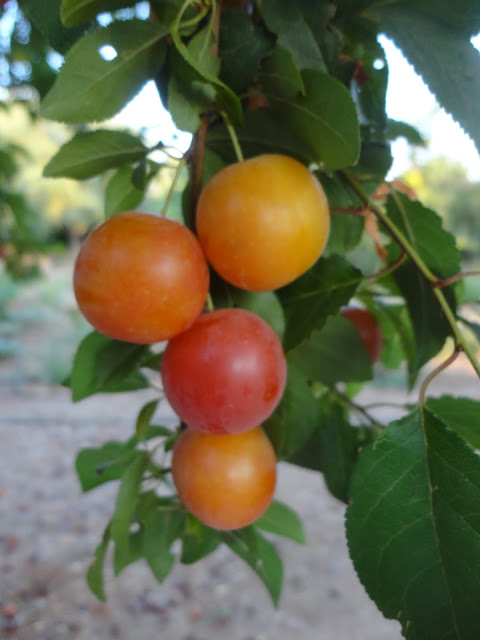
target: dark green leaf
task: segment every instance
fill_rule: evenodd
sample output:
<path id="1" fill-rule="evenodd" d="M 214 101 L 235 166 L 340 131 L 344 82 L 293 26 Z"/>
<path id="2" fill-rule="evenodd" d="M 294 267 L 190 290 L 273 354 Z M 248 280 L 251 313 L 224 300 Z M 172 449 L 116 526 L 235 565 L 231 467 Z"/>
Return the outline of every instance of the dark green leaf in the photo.
<path id="1" fill-rule="evenodd" d="M 405 195 L 393 191 L 387 201 L 388 216 L 408 239 L 424 262 L 435 275 L 446 278 L 460 271 L 460 254 L 455 244 L 455 238 L 442 228 L 442 221 L 438 215 L 418 202 L 413 202 Z M 405 261 L 393 274 L 394 280 L 405 298 L 414 331 L 416 346 L 416 359 L 411 373 L 415 375 L 428 360 L 439 352 L 450 333 L 450 328 L 441 308 L 430 287 L 423 276 L 410 261 Z M 455 310 L 455 302 L 452 287 L 443 289 L 451 306 Z M 389 250 L 389 258 L 393 260 L 399 256 L 400 248 L 396 245 L 392 245 Z"/>
<path id="2" fill-rule="evenodd" d="M 277 35 L 279 44 L 290 50 L 299 69 L 315 69 L 326 72 L 326 65 L 321 51 L 311 29 L 297 3 L 293 2 L 284 2 L 280 0 L 262 0 L 261 7 L 262 16 L 268 28 Z"/>
<path id="3" fill-rule="evenodd" d="M 205 28 L 194 36 L 185 48 L 189 60 L 178 50 L 174 50 L 172 58 L 172 65 L 173 71 L 170 79 L 168 91 L 168 108 L 177 128 L 194 133 L 200 127 L 200 115 L 209 110 L 215 98 L 216 92 L 211 83 L 206 81 L 203 75 L 198 74 L 200 70 L 209 77 L 217 77 L 219 68 L 219 60 L 213 55 L 212 48 L 213 37 L 210 28 Z M 195 68 L 188 62 L 195 62 Z"/>
<path id="4" fill-rule="evenodd" d="M 87 572 L 86 578 L 88 586 L 94 595 L 100 600 L 104 602 L 106 601 L 106 597 L 104 589 L 103 570 L 105 557 L 110 539 L 110 524 L 105 530 L 102 541 L 96 550 L 94 559 Z"/>
<path id="5" fill-rule="evenodd" d="M 311 380 L 329 384 L 340 382 L 359 382 L 371 379 L 373 374 L 371 361 L 364 343 L 358 331 L 351 322 L 341 316 L 331 316 L 320 331 L 314 331 L 309 339 L 301 343 L 289 352 L 289 361 Z"/>
<path id="6" fill-rule="evenodd" d="M 44 170 L 44 177 L 66 177 L 79 180 L 90 178 L 111 168 L 115 168 L 142 159 L 149 152 L 138 138 L 128 133 L 120 131 L 98 130 L 97 131 L 77 133 L 70 141 L 63 145 L 46 166 Z"/>
<path id="7" fill-rule="evenodd" d="M 196 35 L 188 47 L 183 42 L 174 27 L 171 34 L 176 50 L 189 68 L 189 72 L 182 71 L 183 78 L 188 80 L 192 83 L 206 84 L 215 90 L 218 110 L 225 112 L 233 124 L 240 124 L 242 120 L 242 108 L 239 100 L 232 90 L 217 78 L 217 63 L 210 49 L 211 37 L 211 32 L 208 28 Z"/>
<path id="8" fill-rule="evenodd" d="M 165 57 L 167 28 L 151 21 L 131 20 L 125 22 L 117 21 L 105 28 L 98 29 L 87 34 L 70 49 L 53 87 L 41 103 L 40 113 L 44 118 L 70 123 L 77 123 L 104 120 L 111 117 L 121 110 L 160 69 Z M 115 59 L 107 60 L 101 56 L 105 46 L 112 47 L 116 54 Z"/>
<path id="9" fill-rule="evenodd" d="M 258 74 L 258 79 L 264 90 L 268 93 L 284 97 L 292 97 L 300 93 L 304 93 L 303 79 L 290 50 L 280 46 L 276 46 L 272 53 L 263 63 Z"/>
<path id="10" fill-rule="evenodd" d="M 273 445 L 278 459 L 287 459 L 309 439 L 313 431 L 317 428 L 319 419 L 317 405 L 305 374 L 297 369 L 291 357 L 287 354 L 287 383 L 281 400 L 274 412 L 265 422 L 263 426 Z"/>
<path id="11" fill-rule="evenodd" d="M 335 213 L 334 208 L 349 209 L 360 212 L 364 209 L 364 205 L 345 180 L 338 173 L 328 172 L 317 172 L 317 177 L 320 181 L 326 193 L 329 204 L 332 210 L 332 219 Z M 334 219 L 331 224 L 335 224 Z M 356 217 L 352 215 L 348 217 Z"/>
<path id="12" fill-rule="evenodd" d="M 135 457 L 123 474 L 116 499 L 115 508 L 111 523 L 111 535 L 117 546 L 122 554 L 128 552 L 128 547 L 130 532 L 130 528 L 135 509 L 140 492 L 144 473 L 148 465 L 149 457 L 146 452 L 137 451 Z"/>
<path id="13" fill-rule="evenodd" d="M 63 23 L 67 28 L 93 19 L 99 14 L 105 12 L 112 12 L 122 8 L 132 6 L 135 2 L 132 0 L 62 0 L 60 15 Z"/>
<path id="14" fill-rule="evenodd" d="M 175 562 L 175 557 L 170 550 L 171 546 L 175 539 L 181 535 L 185 525 L 185 515 L 178 505 L 173 504 L 161 506 L 150 511 L 145 521 L 145 528 L 143 540 L 143 553 L 151 570 L 158 582 L 162 582 L 170 572 Z"/>
<path id="15" fill-rule="evenodd" d="M 145 195 L 144 191 L 137 188 L 133 183 L 133 176 L 135 169 L 129 165 L 121 168 L 112 176 L 107 185 L 105 191 L 105 216 L 109 217 L 119 212 L 133 210 L 141 203 Z"/>
<path id="16" fill-rule="evenodd" d="M 394 140 L 398 138 L 403 137 L 411 144 L 424 147 L 426 146 L 426 142 L 419 130 L 410 124 L 404 122 L 391 119 L 388 119 L 387 124 L 386 137 L 390 140 Z"/>
<path id="17" fill-rule="evenodd" d="M 278 606 L 283 580 L 283 568 L 281 559 L 273 544 L 268 541 L 252 526 L 246 528 L 223 533 L 222 538 L 227 545 L 254 570 L 264 583 L 268 590 L 275 606 Z"/>
<path id="18" fill-rule="evenodd" d="M 273 39 L 258 22 L 254 22 L 248 14 L 244 11 L 224 9 L 221 15 L 218 54 L 221 61 L 220 76 L 223 82 L 237 93 L 244 91 L 253 79 L 259 64 L 263 57 L 269 53 L 273 45 Z"/>
<path id="19" fill-rule="evenodd" d="M 346 418 L 345 411 L 339 404 L 326 399 L 319 402 L 319 417 L 317 429 L 301 450 L 296 453 L 290 461 L 300 466 L 322 472 L 329 490 L 336 498 L 348 504 L 351 478 L 364 434 L 362 429 L 350 426 Z"/>
<path id="20" fill-rule="evenodd" d="M 330 232 L 326 251 L 324 254 L 326 257 L 333 254 L 344 255 L 358 244 L 362 237 L 364 229 L 364 217 L 360 215 L 351 215 L 341 212 L 332 212 L 330 220 L 331 220 Z"/>
<path id="21" fill-rule="evenodd" d="M 331 169 L 339 169 L 354 165 L 358 159 L 360 148 L 359 126 L 355 105 L 349 92 L 341 82 L 328 74 L 312 70 L 304 70 L 302 76 L 306 94 L 290 98 L 284 98 L 271 94 L 266 94 L 272 110 L 310 150 L 315 162 L 322 164 Z"/>
<path id="22" fill-rule="evenodd" d="M 404 5 L 412 11 L 415 11 L 446 24 L 455 29 L 456 31 L 465 35 L 476 35 L 480 29 L 480 9 L 477 0 L 459 0 L 454 4 L 449 0 L 405 0 Z"/>
<path id="23" fill-rule="evenodd" d="M 153 400 L 144 405 L 138 415 L 136 422 L 136 435 L 138 439 L 145 439 L 148 433 L 150 426 L 151 419 L 156 410 L 158 406 L 158 400 Z"/>
<path id="24" fill-rule="evenodd" d="M 362 277 L 362 273 L 343 258 L 335 255 L 328 258 L 322 258 L 308 271 L 293 283 L 277 291 L 285 311 L 286 321 L 286 329 L 284 345 L 287 350 L 292 348 L 310 337 L 311 333 L 322 328 L 330 314 L 334 314 L 351 299 Z"/>
<path id="25" fill-rule="evenodd" d="M 221 542 L 220 532 L 207 526 L 188 513 L 187 518 L 187 525 L 182 538 L 182 549 L 181 562 L 185 564 L 193 564 L 214 551 Z"/>
<path id="26" fill-rule="evenodd" d="M 362 139 L 360 154 L 357 164 L 352 170 L 356 175 L 358 179 L 362 182 L 362 186 L 367 193 L 371 194 L 385 178 L 392 164 L 393 160 L 390 144 L 384 141 L 368 140 Z"/>
<path id="27" fill-rule="evenodd" d="M 285 504 L 275 500 L 271 504 L 267 510 L 255 523 L 256 527 L 268 532 L 285 537 L 289 538 L 300 544 L 305 544 L 305 536 L 303 528 L 303 523 L 295 511 Z"/>
<path id="28" fill-rule="evenodd" d="M 476 449 L 480 449 L 480 401 L 469 398 L 444 395 L 440 397 L 428 399 L 427 404 L 428 409 L 438 418 L 465 439 L 470 445 Z"/>
<path id="29" fill-rule="evenodd" d="M 74 402 L 78 401 L 95 393 L 104 392 L 119 392 L 140 389 L 148 386 L 148 381 L 138 370 L 138 365 L 142 356 L 147 350 L 147 346 L 113 340 L 94 331 L 81 342 L 74 359 L 70 382 L 70 386 L 72 390 L 72 398 Z"/>
<path id="30" fill-rule="evenodd" d="M 129 446 L 123 443 L 111 441 L 104 444 L 99 448 L 85 448 L 79 452 L 76 458 L 76 470 L 82 489 L 85 492 L 107 482 L 120 479 L 126 469 L 132 461 L 136 454 Z"/>
<path id="31" fill-rule="evenodd" d="M 309 143 L 300 138 L 286 126 L 285 122 L 269 110 L 259 109 L 245 112 L 243 125 L 237 128 L 237 133 L 242 150 L 246 158 L 255 156 L 265 153 L 283 153 L 292 157 L 305 164 L 315 161 L 315 154 L 312 150 Z M 234 162 L 236 158 L 230 135 L 226 127 L 221 123 L 209 128 L 207 143 L 210 149 L 229 162 Z"/>
<path id="32" fill-rule="evenodd" d="M 65 54 L 70 47 L 85 31 L 86 25 L 79 26 L 74 28 L 65 28 L 60 19 L 60 12 L 61 0 L 49 0 L 47 3 L 42 0 L 24 0 L 22 3 L 22 9 L 28 17 L 45 37 L 51 46 L 60 53 Z"/>
<path id="33" fill-rule="evenodd" d="M 351 503 L 347 511 L 347 531 L 350 553 L 359 577 L 368 593 L 386 617 L 398 619 L 402 625 L 405 637 L 411 640 L 430 640 L 447 639 L 476 640 L 480 626 L 480 615 L 476 596 L 480 589 L 480 575 L 473 569 L 480 561 L 480 522 L 478 505 L 480 498 L 480 459 L 464 441 L 428 411 L 416 412 L 390 425 L 373 445 L 365 448 L 359 458 L 351 487 Z"/>
<path id="34" fill-rule="evenodd" d="M 405 6 L 405 3 L 390 3 L 380 8 L 381 27 L 395 42 L 402 50 L 406 57 L 425 81 L 441 105 L 464 128 L 480 149 L 480 128 L 476 106 L 480 100 L 480 55 L 470 42 L 469 36 L 446 23 L 440 21 L 436 13 L 437 4 L 431 4 L 433 15 L 425 15 L 420 12 L 416 3 L 414 8 Z M 457 8 L 452 9 L 457 16 L 461 15 Z M 478 9 L 475 10 L 478 18 Z"/>

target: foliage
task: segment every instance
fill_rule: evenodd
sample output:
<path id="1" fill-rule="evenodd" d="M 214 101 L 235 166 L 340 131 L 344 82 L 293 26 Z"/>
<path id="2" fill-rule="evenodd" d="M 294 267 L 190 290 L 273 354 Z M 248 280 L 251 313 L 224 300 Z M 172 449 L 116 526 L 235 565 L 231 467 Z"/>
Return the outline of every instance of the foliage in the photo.
<path id="1" fill-rule="evenodd" d="M 460 255 L 453 234 L 445 229 L 437 213 L 383 182 L 391 163 L 390 140 L 407 129 L 389 122 L 384 110 L 389 68 L 376 36 L 383 31 L 395 39 L 444 105 L 478 143 L 480 130 L 476 114 L 479 60 L 468 39 L 480 26 L 477 3 L 467 0 L 453 12 L 449 2 L 349 0 L 325 1 L 250 1 L 151 0 L 149 19 L 142 22 L 125 0 L 98 2 L 65 0 L 49 4 L 51 44 L 66 53 L 65 62 L 39 110 L 44 115 L 82 128 L 50 159 L 45 175 L 85 178 L 108 171 L 128 197 L 139 207 L 151 173 L 159 171 L 151 149 L 130 135 L 107 130 L 85 131 L 86 123 L 103 121 L 123 106 L 148 79 L 154 81 L 177 126 L 194 134 L 192 147 L 178 166 L 189 165 L 189 179 L 183 197 L 183 221 L 194 230 L 196 202 L 206 179 L 237 159 L 271 152 L 284 153 L 310 166 L 325 187 L 332 211 L 331 246 L 311 270 L 270 297 L 275 316 L 284 315 L 283 345 L 288 361 L 287 387 L 281 403 L 264 426 L 280 459 L 322 472 L 333 495 L 349 504 L 346 523 L 351 558 L 362 582 L 382 613 L 399 620 L 406 638 L 477 638 L 480 618 L 475 602 L 479 577 L 471 570 L 480 554 L 478 529 L 480 460 L 472 448 L 478 441 L 478 403 L 467 399 L 425 403 L 430 379 L 463 351 L 478 374 L 478 325 L 468 319 L 468 335 L 458 320 L 470 311 L 454 281 L 460 278 Z M 168 457 L 179 431 L 156 426 L 153 412 L 144 407 L 132 439 L 80 452 L 76 468 L 85 491 L 107 481 L 120 480 L 115 510 L 87 575 L 89 586 L 102 600 L 106 597 L 101 571 L 108 547 L 114 545 L 114 572 L 143 557 L 158 580 L 163 580 L 175 564 L 172 542 L 181 540 L 180 562 L 197 562 L 224 542 L 253 568 L 278 604 L 282 577 L 281 560 L 269 536 L 273 533 L 304 541 L 298 519 L 288 507 L 275 505 L 256 523 L 234 532 L 218 532 L 203 525 L 184 510 L 172 488 Z M 363 341 L 340 312 L 346 304 L 361 304 L 377 318 L 386 339 L 380 366 L 405 369 L 407 387 L 423 376 L 418 405 L 402 420 L 385 426 L 355 400 L 355 390 L 374 376 Z M 119 343 L 93 333 L 81 343 L 70 382 L 75 400 L 93 393 L 144 387 L 147 369 L 159 370 L 157 349 Z M 210 288 L 213 306 L 246 306 L 254 304 L 216 276 Z M 453 354 L 428 376 L 425 369 L 453 343 Z M 101 27 L 95 16 L 105 10 L 112 12 L 110 26 Z M 115 55 L 107 62 L 101 49 L 108 44 Z M 30 17 L 40 30 L 44 21 L 33 10 Z M 379 265 L 377 274 L 364 269 L 370 261 Z M 107 210 L 111 214 L 112 187 L 107 190 Z"/>
<path id="2" fill-rule="evenodd" d="M 455 234 L 458 246 L 467 260 L 477 259 L 480 254 L 480 242 L 477 232 L 477 217 L 480 204 L 480 185 L 469 180 L 465 168 L 459 163 L 440 157 L 429 160 L 424 164 L 418 164 L 406 172 L 403 178 L 408 185 L 413 188 L 419 199 L 427 206 L 438 212 L 444 220 L 446 228 Z"/>

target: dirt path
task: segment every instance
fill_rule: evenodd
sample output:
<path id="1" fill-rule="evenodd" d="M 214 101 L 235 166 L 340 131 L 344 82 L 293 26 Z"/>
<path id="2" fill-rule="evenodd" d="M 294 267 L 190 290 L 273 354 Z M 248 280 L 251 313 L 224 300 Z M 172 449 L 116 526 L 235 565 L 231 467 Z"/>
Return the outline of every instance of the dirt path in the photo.
<path id="1" fill-rule="evenodd" d="M 107 604 L 100 604 L 85 586 L 85 572 L 114 504 L 116 486 L 107 486 L 82 496 L 72 467 L 79 448 L 129 436 L 136 413 L 151 392 L 94 397 L 73 406 L 67 390 L 42 384 L 4 385 L 0 389 L 1 466 L 0 473 L 0 638 L 26 640 L 102 640 L 110 638 L 145 640 L 159 637 L 163 640 L 290 640 L 299 634 L 306 640 L 400 640 L 399 624 L 384 619 L 362 589 L 348 557 L 343 530 L 344 506 L 329 495 L 319 475 L 281 464 L 277 497 L 293 506 L 304 520 L 307 538 L 306 548 L 285 540 L 278 543 L 285 567 L 284 588 L 279 610 L 275 611 L 262 584 L 241 561 L 223 547 L 199 564 L 187 567 L 178 564 L 164 584 L 157 584 L 145 565 L 136 563 L 115 579 L 107 570 Z M 433 389 L 436 394 L 444 390 L 479 397 L 479 384 L 460 363 L 454 376 L 444 376 Z M 369 391 L 366 400 L 402 400 L 397 391 Z M 174 419 L 165 406 L 160 413 L 164 422 Z"/>

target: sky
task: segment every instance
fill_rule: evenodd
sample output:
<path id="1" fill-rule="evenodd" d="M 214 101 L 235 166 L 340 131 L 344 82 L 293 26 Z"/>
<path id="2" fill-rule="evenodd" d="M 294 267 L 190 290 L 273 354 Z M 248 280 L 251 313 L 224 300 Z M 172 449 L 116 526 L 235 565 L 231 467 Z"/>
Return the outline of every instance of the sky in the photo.
<path id="1" fill-rule="evenodd" d="M 412 149 L 403 138 L 395 141 L 392 146 L 394 160 L 391 170 L 387 176 L 389 180 L 399 176 L 412 165 L 414 152 L 418 162 L 426 162 L 430 157 L 445 156 L 461 163 L 467 170 L 469 178 L 473 181 L 480 181 L 480 157 L 472 141 L 443 109 L 438 104 L 426 85 L 393 42 L 382 36 L 380 40 L 386 54 L 389 67 L 389 83 L 387 93 L 387 113 L 390 118 L 407 122 L 417 127 L 428 142 L 427 150 Z M 176 130 L 169 115 L 162 106 L 154 86 L 151 82 L 117 117 L 115 121 L 130 127 L 141 121 L 143 127 L 148 127 L 148 142 L 154 144 L 161 140 L 167 143 L 173 140 L 175 145 L 182 151 L 187 150 L 190 140 L 190 135 Z M 476 47 L 480 49 L 480 34 L 472 41 Z"/>

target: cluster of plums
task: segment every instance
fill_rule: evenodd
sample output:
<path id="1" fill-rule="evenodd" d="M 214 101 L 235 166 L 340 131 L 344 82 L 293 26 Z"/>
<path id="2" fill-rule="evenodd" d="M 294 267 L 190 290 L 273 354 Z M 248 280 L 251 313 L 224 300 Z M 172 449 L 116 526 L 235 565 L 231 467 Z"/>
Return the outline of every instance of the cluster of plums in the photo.
<path id="1" fill-rule="evenodd" d="M 79 309 L 94 328 L 113 339 L 142 344 L 167 342 L 160 366 L 165 396 L 185 426 L 173 447 L 172 474 L 179 498 L 188 510 L 210 527 L 228 530 L 245 526 L 256 520 L 270 505 L 276 485 L 276 459 L 272 446 L 260 425 L 273 412 L 283 395 L 287 374 L 285 357 L 280 340 L 270 325 L 257 315 L 240 308 L 205 311 L 210 282 L 209 265 L 227 282 L 247 291 L 272 291 L 293 281 L 313 265 L 325 247 L 329 231 L 329 207 L 321 185 L 305 166 L 287 156 L 263 155 L 225 167 L 208 182 L 200 195 L 196 215 L 196 235 L 181 223 L 166 218 L 138 212 L 124 212 L 111 217 L 88 235 L 78 254 L 74 271 L 74 289 Z"/>

